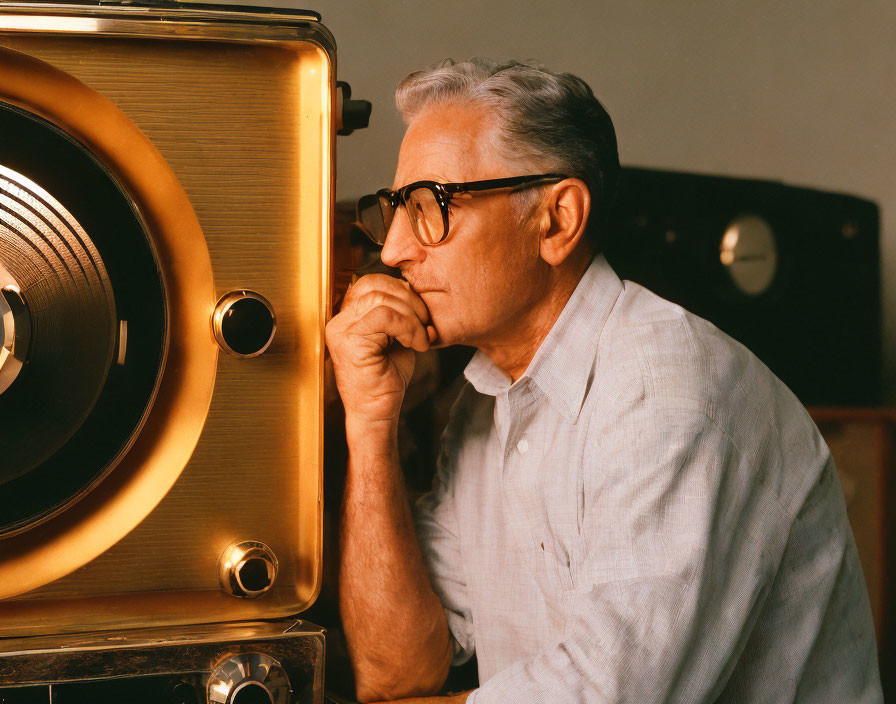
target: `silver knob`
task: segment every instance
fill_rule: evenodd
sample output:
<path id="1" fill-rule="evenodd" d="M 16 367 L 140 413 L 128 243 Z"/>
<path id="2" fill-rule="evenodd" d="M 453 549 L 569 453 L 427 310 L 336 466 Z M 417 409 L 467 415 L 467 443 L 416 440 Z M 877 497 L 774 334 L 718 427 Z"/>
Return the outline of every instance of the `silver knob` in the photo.
<path id="1" fill-rule="evenodd" d="M 0 393 L 6 391 L 18 376 L 25 362 L 30 341 L 30 316 L 25 302 L 15 281 L 6 269 L 0 263 Z"/>
<path id="2" fill-rule="evenodd" d="M 219 579 L 222 589 L 233 596 L 245 598 L 253 598 L 261 596 L 272 587 L 278 574 L 279 564 L 274 552 L 264 543 L 253 541 L 246 541 L 232 544 L 224 551 L 219 560 Z"/>
<path id="3" fill-rule="evenodd" d="M 289 704 L 292 692 L 288 675 L 278 661 L 263 653 L 244 653 L 230 656 L 217 664 L 208 680 L 207 697 L 208 704 Z"/>

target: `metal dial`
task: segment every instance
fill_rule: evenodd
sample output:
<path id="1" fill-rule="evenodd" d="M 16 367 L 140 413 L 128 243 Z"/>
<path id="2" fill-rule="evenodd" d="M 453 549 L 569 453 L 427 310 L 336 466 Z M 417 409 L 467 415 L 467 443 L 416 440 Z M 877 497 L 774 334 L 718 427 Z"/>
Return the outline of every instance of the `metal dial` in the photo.
<path id="1" fill-rule="evenodd" d="M 289 704 L 292 692 L 288 675 L 278 661 L 263 653 L 243 653 L 226 658 L 216 666 L 208 680 L 207 694 L 209 704 Z"/>
<path id="2" fill-rule="evenodd" d="M 276 580 L 279 568 L 279 563 L 273 551 L 265 544 L 257 541 L 245 541 L 230 545 L 219 558 L 219 581 L 222 589 L 230 595 L 245 598 L 255 598 L 261 596 L 270 590 Z"/>

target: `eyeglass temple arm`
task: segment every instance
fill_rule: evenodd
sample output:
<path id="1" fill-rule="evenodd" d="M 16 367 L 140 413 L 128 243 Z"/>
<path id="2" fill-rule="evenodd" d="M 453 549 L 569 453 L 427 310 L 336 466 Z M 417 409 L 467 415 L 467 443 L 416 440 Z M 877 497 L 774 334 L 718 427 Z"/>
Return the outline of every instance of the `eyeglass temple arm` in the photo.
<path id="1" fill-rule="evenodd" d="M 522 176 L 497 179 L 492 179 L 460 183 L 449 183 L 441 184 L 446 193 L 451 194 L 461 193 L 467 191 L 495 190 L 505 188 L 510 188 L 523 185 L 532 185 L 544 181 L 560 181 L 569 177 L 564 174 L 550 173 L 534 176 Z"/>

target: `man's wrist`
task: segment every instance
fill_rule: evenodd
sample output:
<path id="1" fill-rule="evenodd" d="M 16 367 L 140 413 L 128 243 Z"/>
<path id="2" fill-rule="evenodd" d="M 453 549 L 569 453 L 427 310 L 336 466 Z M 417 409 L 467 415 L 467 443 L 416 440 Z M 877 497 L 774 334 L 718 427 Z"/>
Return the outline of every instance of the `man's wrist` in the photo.
<path id="1" fill-rule="evenodd" d="M 347 412 L 345 420 L 346 439 L 350 449 L 364 449 L 386 453 L 391 452 L 397 445 L 398 417 L 392 418 L 371 418 Z"/>

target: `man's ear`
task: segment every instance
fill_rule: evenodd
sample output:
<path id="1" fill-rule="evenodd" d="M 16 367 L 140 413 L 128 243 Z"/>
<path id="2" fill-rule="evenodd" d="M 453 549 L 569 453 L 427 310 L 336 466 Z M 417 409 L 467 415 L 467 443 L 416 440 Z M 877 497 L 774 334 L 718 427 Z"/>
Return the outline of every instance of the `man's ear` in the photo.
<path id="1" fill-rule="evenodd" d="M 578 246 L 585 234 L 591 203 L 590 193 L 585 183 L 579 179 L 569 178 L 550 186 L 545 204 L 543 225 L 540 242 L 540 254 L 542 259 L 551 266 L 560 266 Z"/>

